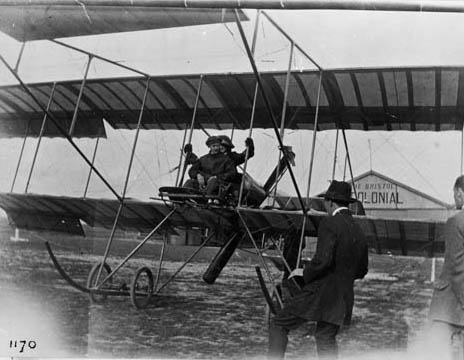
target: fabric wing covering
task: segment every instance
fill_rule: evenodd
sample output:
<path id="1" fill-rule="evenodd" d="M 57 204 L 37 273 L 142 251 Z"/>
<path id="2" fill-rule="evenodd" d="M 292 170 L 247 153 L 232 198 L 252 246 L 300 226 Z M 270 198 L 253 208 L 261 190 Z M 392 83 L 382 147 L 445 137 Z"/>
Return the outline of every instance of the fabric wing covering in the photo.
<path id="1" fill-rule="evenodd" d="M 0 198 L 0 207 L 7 212 L 11 225 L 28 230 L 44 230 L 79 235 L 84 235 L 81 224 L 83 222 L 92 227 L 96 226 L 111 229 L 119 206 L 118 200 L 76 198 L 60 196 L 28 194 L 1 193 Z M 361 225 L 369 241 L 371 249 L 377 253 L 422 256 L 436 256 L 444 252 L 443 222 L 393 219 L 389 220 L 366 216 L 355 216 L 355 220 Z M 161 230 L 173 231 L 175 227 L 218 228 L 231 233 L 239 229 L 245 233 L 245 229 L 241 223 L 235 210 L 230 208 L 222 208 L 210 209 L 183 205 L 177 207 L 174 213 Z M 173 208 L 172 204 L 159 201 L 150 201 L 146 202 L 127 198 L 117 225 L 120 230 L 138 231 L 146 233 L 152 230 Z M 263 234 L 285 234 L 291 226 L 299 230 L 303 223 L 302 211 L 267 210 L 263 209 L 240 209 L 244 221 L 257 240 Z M 306 236 L 316 236 L 318 225 L 325 215 L 320 213 L 310 212 L 309 219 L 306 223 L 305 232 Z"/>
<path id="2" fill-rule="evenodd" d="M 80 1 L 71 1 L 67 4 L 57 4 L 52 1 L 37 1 L 33 0 L 24 5 L 17 5 L 14 1 L 0 3 L 0 12 L 2 20 L 0 24 L 0 30 L 20 41 L 40 40 L 90 35 L 178 27 L 209 24 L 235 21 L 233 10 L 211 9 L 198 9 L 164 8 L 148 6 L 132 6 L 129 1 L 124 5 L 90 5 Z M 240 20 L 249 20 L 243 12 L 239 11 Z"/>
<path id="3" fill-rule="evenodd" d="M 422 68 L 355 69 L 324 71 L 317 130 L 324 130 L 338 128 L 365 130 L 392 130 L 427 131 L 462 130 L 464 114 L 464 68 L 435 68 Z M 183 129 L 191 124 L 200 75 L 152 77 L 149 81 L 142 77 L 101 79 L 89 79 L 84 89 L 73 137 L 90 137 L 105 136 L 103 118 L 115 129 L 135 129 L 139 118 L 144 93 L 148 82 L 147 101 L 143 112 L 142 129 Z M 204 75 L 194 126 L 215 129 L 249 129 L 253 98 L 256 81 L 254 75 L 250 73 Z M 0 137 L 37 136 L 44 118 L 44 113 L 32 98 L 18 85 L 0 87 Z M 314 129 L 319 73 L 314 71 L 292 72 L 290 77 L 285 124 L 286 128 L 297 129 Z M 82 81 L 57 82 L 50 109 L 51 114 L 66 132 L 69 128 Z M 275 118 L 280 120 L 284 96 L 286 72 L 262 73 L 265 92 L 271 103 Z M 262 97 L 258 95 L 254 124 L 254 128 L 271 128 L 272 123 Z M 53 83 L 36 83 L 28 86 L 45 108 L 53 87 Z M 51 121 L 47 121 L 44 136 L 62 136 Z"/>

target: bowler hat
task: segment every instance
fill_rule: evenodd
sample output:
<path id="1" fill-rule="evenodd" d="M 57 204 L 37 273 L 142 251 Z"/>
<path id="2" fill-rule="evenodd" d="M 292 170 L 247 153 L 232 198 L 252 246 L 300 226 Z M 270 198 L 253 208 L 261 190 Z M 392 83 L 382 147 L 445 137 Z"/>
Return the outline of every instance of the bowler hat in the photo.
<path id="1" fill-rule="evenodd" d="M 212 144 L 218 143 L 216 144 L 219 144 L 221 143 L 221 139 L 218 136 L 214 135 L 212 136 L 211 136 L 207 139 L 206 144 L 209 148 Z"/>
<path id="2" fill-rule="evenodd" d="M 340 181 L 333 180 L 328 189 L 324 195 L 324 199 L 331 200 L 336 202 L 347 203 L 351 203 L 357 200 L 351 197 L 351 186 L 348 182 Z"/>

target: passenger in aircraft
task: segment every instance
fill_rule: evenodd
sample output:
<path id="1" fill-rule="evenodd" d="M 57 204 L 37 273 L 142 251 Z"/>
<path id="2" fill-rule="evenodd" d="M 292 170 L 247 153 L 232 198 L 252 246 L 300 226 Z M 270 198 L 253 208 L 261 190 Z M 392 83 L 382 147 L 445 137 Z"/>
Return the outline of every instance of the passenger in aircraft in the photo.
<path id="1" fill-rule="evenodd" d="M 297 328 L 307 321 L 316 321 L 315 339 L 318 358 L 331 359 L 336 359 L 338 355 L 336 336 L 341 325 L 350 323 L 354 300 L 354 280 L 363 278 L 368 270 L 368 251 L 366 238 L 360 226 L 355 223 L 347 205 L 354 201 L 351 197 L 351 185 L 345 182 L 334 181 L 330 185 L 324 197 L 324 205 L 329 216 L 322 220 L 319 226 L 316 252 L 311 261 L 306 264 L 304 269 L 297 269 L 291 272 L 291 276 L 301 276 L 305 284 L 301 291 L 290 299 L 270 322 L 268 359 L 283 359 L 287 345 L 289 331 Z"/>
<path id="2" fill-rule="evenodd" d="M 245 140 L 246 149 L 240 153 L 231 150 L 235 147 L 232 142 L 230 138 L 226 135 L 220 135 L 221 144 L 220 151 L 231 159 L 236 166 L 243 164 L 245 162 L 248 149 L 248 159 L 254 156 L 254 142 L 250 137 Z M 242 179 L 243 174 L 237 172 L 233 179 L 231 179 L 231 185 L 228 191 L 229 191 L 237 200 L 239 196 L 240 186 Z"/>
<path id="3" fill-rule="evenodd" d="M 456 209 L 461 210 L 447 220 L 444 231 L 445 245 L 444 262 L 441 274 L 434 284 L 434 290 L 430 307 L 429 317 L 431 321 L 431 337 L 427 343 L 431 346 L 430 358 L 454 359 L 458 357 L 453 357 L 453 344 L 457 339 L 461 338 L 464 327 L 464 211 L 462 211 L 464 203 L 464 175 L 460 175 L 456 180 L 453 189 Z M 462 348 L 462 343 L 457 340 L 457 345 Z"/>
<path id="4" fill-rule="evenodd" d="M 243 152 L 239 153 L 231 150 L 235 147 L 230 138 L 226 135 L 221 135 L 217 137 L 219 137 L 221 141 L 221 147 L 220 151 L 230 157 L 236 166 L 243 164 L 245 162 L 247 149 L 248 149 L 248 160 L 254 156 L 254 144 L 253 139 L 249 137 L 245 140 L 245 144 L 246 148 Z"/>
<path id="5" fill-rule="evenodd" d="M 236 175 L 236 171 L 235 166 L 231 159 L 225 156 L 220 151 L 220 146 L 221 140 L 216 136 L 210 136 L 206 142 L 206 144 L 210 149 L 209 153 L 197 159 L 192 165 L 188 173 L 190 178 L 184 185 L 185 188 L 190 188 L 204 190 L 207 195 L 213 195 L 217 194 L 218 190 L 221 185 L 231 181 Z"/>

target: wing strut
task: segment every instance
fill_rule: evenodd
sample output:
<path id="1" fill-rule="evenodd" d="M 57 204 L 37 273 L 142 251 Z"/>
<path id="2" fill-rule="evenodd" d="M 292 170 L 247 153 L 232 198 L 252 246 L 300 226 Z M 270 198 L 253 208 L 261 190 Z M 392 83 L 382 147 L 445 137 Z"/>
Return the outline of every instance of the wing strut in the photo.
<path id="1" fill-rule="evenodd" d="M 254 73 L 266 107 L 268 114 L 271 119 L 274 131 L 280 147 L 280 151 L 283 151 L 284 145 L 280 136 L 278 126 L 268 98 L 264 90 L 264 88 L 260 74 L 259 74 L 252 54 L 245 35 L 237 10 L 235 10 L 235 19 L 245 48 L 251 65 Z M 288 159 L 284 156 L 288 170 L 290 175 L 302 209 L 304 214 L 306 214 L 306 206 L 303 200 L 297 184 L 296 179 Z"/>
<path id="2" fill-rule="evenodd" d="M 95 145 L 93 153 L 91 163 L 92 161 L 92 166 L 94 165 L 98 148 L 100 139 L 101 132 L 100 132 L 96 139 Z M 86 198 L 90 182 L 92 173 L 92 167 L 90 167 L 89 172 L 84 191 L 83 197 Z"/>
<path id="3" fill-rule="evenodd" d="M 276 285 L 268 266 L 260 251 L 254 238 L 252 233 L 251 232 L 238 208 L 235 210 L 239 217 L 241 222 L 245 229 L 248 236 L 252 242 L 253 245 L 256 251 L 262 262 L 264 268 L 271 283 L 273 288 L 276 288 Z M 283 303 L 278 291 L 275 291 L 276 295 L 277 293 L 277 298 L 281 308 L 282 306 L 283 308 Z"/>
<path id="4" fill-rule="evenodd" d="M 185 156 L 183 167 L 182 164 L 182 160 L 184 153 L 185 138 L 187 133 L 187 127 L 184 136 L 184 140 L 182 144 L 182 148 L 180 150 L 180 155 L 179 164 L 176 182 L 176 187 L 181 187 L 183 183 L 184 178 L 187 167 L 187 156 Z M 197 110 L 201 92 L 203 80 L 203 75 L 200 75 L 200 77 L 197 91 L 191 123 L 190 127 L 188 140 L 187 144 L 191 144 L 193 133 L 196 117 Z M 181 176 L 179 181 L 179 173 L 182 171 Z"/>
<path id="5" fill-rule="evenodd" d="M 100 267 L 96 278 L 96 282 L 98 282 L 105 263 L 109 253 L 121 212 L 124 205 L 124 201 L 129 181 L 136 148 L 142 122 L 145 105 L 150 83 L 150 77 L 148 77 L 139 115 L 136 132 L 135 134 L 129 162 L 123 189 L 117 214 L 115 219 L 113 225 L 105 250 L 103 260 Z"/>
<path id="6" fill-rule="evenodd" d="M 69 131 L 69 136 L 73 136 L 74 131 L 77 119 L 78 112 L 80 103 L 85 86 L 89 70 L 93 58 L 92 54 L 88 56 L 88 61 L 86 67 L 83 79 L 80 88 L 73 115 Z"/>
<path id="7" fill-rule="evenodd" d="M 335 178 L 336 167 L 337 159 L 338 144 L 339 132 L 339 128 L 337 128 L 336 133 L 335 145 L 334 154 L 333 166 L 332 175 L 332 182 Z"/>
<path id="8" fill-rule="evenodd" d="M 314 123 L 313 135 L 311 151 L 310 164 L 309 169 L 307 189 L 306 198 L 307 200 L 309 197 L 311 180 L 312 178 L 312 171 L 314 162 L 315 150 L 316 139 L 318 123 L 318 119 L 322 82 L 323 73 L 321 69 L 319 78 L 318 91 L 316 109 Z M 303 223 L 301 231 L 297 263 L 296 267 L 299 268 L 301 260 L 303 248 L 304 237 L 304 233 L 306 225 L 307 218 L 306 211 L 303 219 Z M 316 230 L 318 228 L 315 226 Z M 312 224 L 316 225 L 315 223 Z"/>
<path id="9" fill-rule="evenodd" d="M 285 120 L 287 107 L 288 91 L 290 77 L 292 61 L 293 61 L 293 55 L 295 46 L 293 41 L 290 42 L 291 45 L 287 71 L 284 89 L 284 94 L 282 107 L 281 118 L 280 134 L 283 142 L 284 137 L 285 125 Z M 274 191 L 273 206 L 275 205 L 276 198 L 278 185 L 277 181 L 274 187 Z M 277 162 L 277 175 L 280 171 L 280 161 L 282 156 L 282 152 L 279 152 L 279 158 Z"/>
<path id="10" fill-rule="evenodd" d="M 42 138 L 45 130 L 45 128 L 47 121 L 47 115 L 50 110 L 50 108 L 53 98 L 55 91 L 56 86 L 56 82 L 54 82 L 52 88 L 49 99 L 47 105 L 46 111 L 44 115 L 38 139 L 31 166 L 26 185 L 25 192 L 27 194 L 32 175 L 37 157 Z"/>
<path id="11" fill-rule="evenodd" d="M 241 180 L 240 189 L 239 193 L 238 206 L 241 206 L 245 181 L 245 178 L 248 160 L 249 154 L 249 149 L 250 148 L 246 147 L 245 160 L 243 167 L 243 175 Z M 253 129 L 254 121 L 256 106 L 258 91 L 259 89 L 258 84 L 256 81 L 254 95 L 253 99 L 252 110 L 250 118 L 249 132 L 248 137 L 252 138 L 252 133 Z M 258 31 L 259 19 L 261 12 L 262 11 L 258 10 L 256 15 L 254 31 L 253 35 L 251 52 L 254 56 L 256 44 Z"/>
<path id="12" fill-rule="evenodd" d="M 27 125 L 23 142 L 21 148 L 16 168 L 11 187 L 10 192 L 13 192 L 17 177 L 22 160 L 22 159 L 24 152 L 26 141 L 28 137 L 30 128 L 31 119 L 29 118 Z"/>
<path id="13" fill-rule="evenodd" d="M 159 229 L 176 211 L 176 207 L 174 207 L 164 218 L 163 220 L 159 222 L 153 230 L 131 251 L 121 262 L 107 277 L 103 279 L 102 283 L 98 283 L 103 265 L 100 268 L 94 285 L 97 290 L 103 285 L 137 252 Z M 106 263 L 107 254 L 105 251 L 105 256 L 101 263 L 102 264 Z M 108 242 L 111 243 L 111 240 Z"/>
<path id="14" fill-rule="evenodd" d="M 55 118 L 50 112 L 46 110 L 42 103 L 38 100 L 27 86 L 22 80 L 19 76 L 11 67 L 0 53 L 0 59 L 2 62 L 18 81 L 23 88 L 26 92 L 36 103 L 47 116 L 54 124 L 60 133 L 69 141 L 72 146 L 79 154 L 89 166 L 91 166 L 93 170 L 102 181 L 115 196 L 119 200 L 121 200 L 120 196 L 97 169 L 92 165 L 90 161 L 65 130 L 61 127 L 59 123 Z"/>
<path id="15" fill-rule="evenodd" d="M 349 167 L 353 189 L 355 196 L 356 199 L 358 199 L 357 195 L 356 186 L 355 187 L 353 172 L 350 158 L 349 153 L 348 146 L 346 138 L 345 129 L 342 129 L 342 133 L 344 141 L 347 159 Z"/>

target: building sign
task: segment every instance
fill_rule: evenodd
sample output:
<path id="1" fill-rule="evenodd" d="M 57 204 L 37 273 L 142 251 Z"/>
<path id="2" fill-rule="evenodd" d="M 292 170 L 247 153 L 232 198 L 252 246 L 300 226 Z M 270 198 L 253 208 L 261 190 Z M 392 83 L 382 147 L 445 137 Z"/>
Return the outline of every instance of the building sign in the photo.
<path id="1" fill-rule="evenodd" d="M 404 185 L 395 182 L 374 172 L 370 172 L 365 175 L 358 178 L 355 182 L 355 187 L 358 199 L 362 202 L 365 209 L 421 209 L 442 208 L 443 206 L 430 197 Z"/>
<path id="2" fill-rule="evenodd" d="M 362 202 L 365 206 L 370 204 L 375 205 L 391 205 L 396 208 L 398 204 L 403 204 L 397 185 L 384 181 L 375 181 L 377 182 L 356 183 L 356 190 L 358 199 Z"/>

